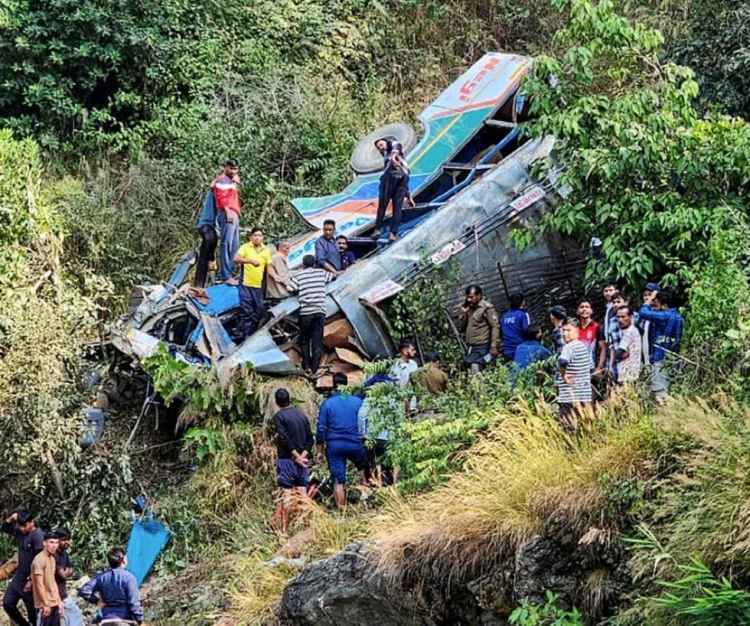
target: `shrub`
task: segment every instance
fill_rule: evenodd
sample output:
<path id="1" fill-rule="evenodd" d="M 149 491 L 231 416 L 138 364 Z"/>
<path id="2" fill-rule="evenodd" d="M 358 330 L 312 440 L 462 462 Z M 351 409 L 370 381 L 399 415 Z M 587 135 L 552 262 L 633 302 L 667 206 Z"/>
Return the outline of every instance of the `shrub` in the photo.
<path id="1" fill-rule="evenodd" d="M 545 407 L 539 405 L 531 411 L 526 403 L 518 402 L 511 410 L 495 407 L 488 410 L 496 415 L 488 435 L 466 457 L 463 471 L 454 474 L 444 486 L 409 500 L 393 499 L 379 534 L 383 548 L 380 567 L 389 578 L 416 580 L 424 578 L 464 580 L 483 571 L 486 565 L 539 530 L 552 512 L 562 512 L 575 528 L 585 528 L 590 519 L 613 528 L 616 524 L 600 480 L 605 473 L 613 480 L 640 475 L 649 476 L 653 468 L 649 459 L 658 447 L 659 438 L 653 423 L 641 413 L 627 418 L 627 412 L 633 406 L 611 407 L 588 429 L 577 436 L 567 435 Z"/>
<path id="2" fill-rule="evenodd" d="M 555 604 L 559 596 L 547 590 L 546 595 L 546 603 L 539 607 L 532 604 L 527 600 L 524 600 L 520 607 L 516 608 L 509 617 L 509 623 L 514 626 L 583 626 L 584 623 L 579 612 L 575 608 L 571 611 L 567 611 L 560 608 Z"/>
<path id="3" fill-rule="evenodd" d="M 692 626 L 713 626 L 719 624 L 730 624 L 743 625 L 750 624 L 750 593 L 744 590 L 734 588 L 730 581 L 725 578 L 717 579 L 708 567 L 698 559 L 693 558 L 688 564 L 677 564 L 677 567 L 684 577 L 674 582 L 658 581 L 665 591 L 662 597 L 653 599 L 653 604 L 659 614 L 676 618 Z"/>

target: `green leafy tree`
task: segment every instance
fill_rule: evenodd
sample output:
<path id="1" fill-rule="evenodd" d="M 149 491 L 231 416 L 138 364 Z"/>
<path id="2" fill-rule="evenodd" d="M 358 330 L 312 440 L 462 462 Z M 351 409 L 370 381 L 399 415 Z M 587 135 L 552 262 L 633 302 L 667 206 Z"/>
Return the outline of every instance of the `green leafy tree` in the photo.
<path id="1" fill-rule="evenodd" d="M 689 5 L 684 23 L 685 31 L 668 44 L 669 55 L 681 64 L 689 65 L 696 73 L 696 78 L 701 88 L 701 99 L 705 107 L 720 106 L 728 113 L 746 118 L 750 115 L 750 6 L 745 0 L 724 0 L 713 2 L 693 0 Z"/>
<path id="2" fill-rule="evenodd" d="M 708 259 L 711 237 L 720 232 L 746 224 L 748 197 L 743 191 L 750 179 L 750 129 L 744 121 L 712 113 L 701 119 L 696 106 L 699 91 L 691 69 L 661 62 L 663 38 L 659 32 L 631 22 L 616 13 L 611 0 L 555 0 L 554 5 L 569 12 L 569 24 L 554 37 L 557 54 L 538 57 L 528 86 L 533 95 L 531 132 L 537 135 L 553 134 L 559 140 L 558 158 L 565 168 L 561 178 L 573 191 L 542 227 L 574 235 L 584 244 L 594 235 L 603 241 L 602 258 L 591 262 L 587 274 L 589 282 L 608 275 L 639 287 L 646 278 L 659 277 L 667 284 L 690 283 L 693 265 Z"/>

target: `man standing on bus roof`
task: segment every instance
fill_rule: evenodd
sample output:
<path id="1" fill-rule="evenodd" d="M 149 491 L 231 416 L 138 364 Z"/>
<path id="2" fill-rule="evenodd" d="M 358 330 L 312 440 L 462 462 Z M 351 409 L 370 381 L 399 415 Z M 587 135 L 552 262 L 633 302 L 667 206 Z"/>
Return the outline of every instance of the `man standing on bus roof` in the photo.
<path id="1" fill-rule="evenodd" d="M 239 239 L 240 217 L 240 202 L 238 188 L 240 183 L 238 162 L 233 159 L 228 159 L 225 164 L 224 172 L 213 182 L 212 187 L 215 203 L 217 224 L 221 232 L 219 271 L 214 282 L 219 283 L 237 284 L 233 275 L 235 255 L 240 246 Z"/>

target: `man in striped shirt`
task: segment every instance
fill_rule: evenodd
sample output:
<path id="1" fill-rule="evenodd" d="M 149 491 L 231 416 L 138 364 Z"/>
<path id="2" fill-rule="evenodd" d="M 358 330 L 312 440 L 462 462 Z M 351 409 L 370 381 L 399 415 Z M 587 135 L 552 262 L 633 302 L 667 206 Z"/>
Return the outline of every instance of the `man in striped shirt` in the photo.
<path id="1" fill-rule="evenodd" d="M 318 370 L 322 354 L 322 347 L 324 323 L 326 314 L 326 285 L 335 276 L 324 269 L 315 267 L 316 263 L 315 257 L 307 254 L 303 259 L 303 269 L 292 276 L 290 283 L 290 290 L 297 293 L 300 305 L 299 314 L 299 323 L 300 331 L 299 342 L 302 355 L 302 369 L 314 375 Z"/>
<path id="2" fill-rule="evenodd" d="M 558 359 L 560 377 L 558 398 L 559 412 L 559 417 L 563 425 L 570 427 L 575 425 L 575 419 L 582 408 L 591 404 L 592 400 L 591 373 L 593 366 L 593 362 L 589 348 L 579 338 L 580 322 L 575 318 L 568 318 L 563 325 L 563 339 L 565 343 Z"/>

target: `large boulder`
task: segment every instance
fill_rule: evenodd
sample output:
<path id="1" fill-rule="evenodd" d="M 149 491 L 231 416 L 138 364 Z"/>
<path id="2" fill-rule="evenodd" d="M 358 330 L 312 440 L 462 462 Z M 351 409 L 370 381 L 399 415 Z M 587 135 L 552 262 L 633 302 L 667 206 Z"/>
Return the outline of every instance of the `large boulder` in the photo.
<path id="1" fill-rule="evenodd" d="M 401 626 L 434 626 L 435 622 L 430 618 L 429 614 L 412 593 L 386 587 L 374 567 L 377 560 L 375 547 L 371 544 L 354 544 L 330 559 L 316 562 L 307 567 L 286 586 L 278 613 L 280 623 L 304 626 Z"/>
<path id="2" fill-rule="evenodd" d="M 551 590 L 560 596 L 560 604 L 569 607 L 575 605 L 582 609 L 587 624 L 597 624 L 628 588 L 630 580 L 619 544 L 610 534 L 595 528 L 576 532 L 568 526 L 566 532 L 557 532 L 555 526 L 564 527 L 553 515 L 544 532 L 522 543 L 506 558 L 488 559 L 489 566 L 472 580 L 423 580 L 416 584 L 387 584 L 376 568 L 379 555 L 377 544 L 355 544 L 330 559 L 311 564 L 289 583 L 284 592 L 278 614 L 281 624 L 299 626 L 327 625 L 386 626 L 435 626 L 449 624 L 457 626 L 508 626 L 507 618 L 519 601 L 526 598 L 536 603 L 544 603 L 546 590 Z"/>

